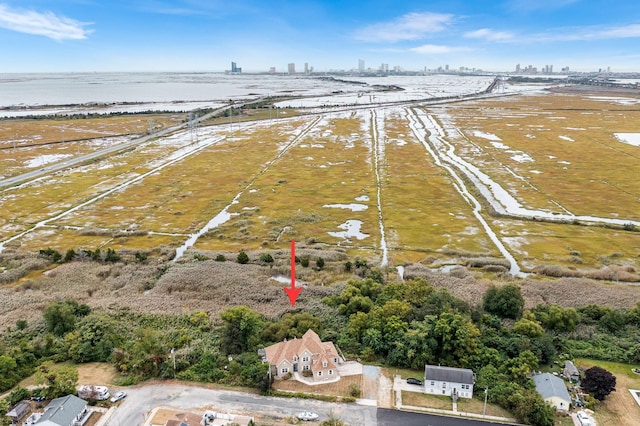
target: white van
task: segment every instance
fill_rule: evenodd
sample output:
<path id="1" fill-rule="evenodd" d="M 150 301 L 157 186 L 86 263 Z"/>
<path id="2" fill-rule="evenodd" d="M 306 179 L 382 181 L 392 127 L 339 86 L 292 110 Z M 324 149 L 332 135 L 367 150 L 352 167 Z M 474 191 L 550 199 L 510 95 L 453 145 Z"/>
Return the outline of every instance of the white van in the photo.
<path id="1" fill-rule="evenodd" d="M 105 386 L 82 385 L 77 388 L 78 396 L 83 399 L 92 400 L 107 400 L 110 396 L 109 389 Z"/>

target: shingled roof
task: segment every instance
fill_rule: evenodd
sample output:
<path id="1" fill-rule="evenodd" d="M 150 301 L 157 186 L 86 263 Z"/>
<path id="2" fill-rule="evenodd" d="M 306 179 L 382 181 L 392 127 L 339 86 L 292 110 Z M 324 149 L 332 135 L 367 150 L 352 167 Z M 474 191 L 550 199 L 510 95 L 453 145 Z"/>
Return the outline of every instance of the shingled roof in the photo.
<path id="1" fill-rule="evenodd" d="M 425 381 L 431 380 L 438 381 L 444 381 L 453 383 L 470 384 L 474 384 L 474 375 L 473 371 L 469 369 L 465 369 L 449 367 L 426 365 L 425 368 Z"/>
<path id="2" fill-rule="evenodd" d="M 300 339 L 295 338 L 291 340 L 287 340 L 264 348 L 267 361 L 272 365 L 278 365 L 285 360 L 292 363 L 295 356 L 300 357 L 305 351 L 309 352 L 314 360 L 321 363 L 326 360 L 329 367 L 336 368 L 332 358 L 338 357 L 337 350 L 332 342 L 322 342 L 317 334 L 313 330 L 309 329 Z M 312 370 L 317 366 L 315 361 Z"/>

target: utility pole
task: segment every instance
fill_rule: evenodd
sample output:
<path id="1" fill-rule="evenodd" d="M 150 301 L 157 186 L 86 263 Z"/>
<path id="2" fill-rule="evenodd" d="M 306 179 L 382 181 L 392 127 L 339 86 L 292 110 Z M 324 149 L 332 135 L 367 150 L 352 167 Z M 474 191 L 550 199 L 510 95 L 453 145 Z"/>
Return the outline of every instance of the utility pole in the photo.
<path id="1" fill-rule="evenodd" d="M 173 347 L 170 352 L 173 360 L 174 380 L 176 377 L 176 369 L 175 354 L 175 350 Z"/>
<path id="2" fill-rule="evenodd" d="M 485 395 L 484 402 L 483 413 L 483 417 L 485 417 L 486 413 L 486 408 L 488 392 L 488 388 L 489 387 L 485 388 Z"/>

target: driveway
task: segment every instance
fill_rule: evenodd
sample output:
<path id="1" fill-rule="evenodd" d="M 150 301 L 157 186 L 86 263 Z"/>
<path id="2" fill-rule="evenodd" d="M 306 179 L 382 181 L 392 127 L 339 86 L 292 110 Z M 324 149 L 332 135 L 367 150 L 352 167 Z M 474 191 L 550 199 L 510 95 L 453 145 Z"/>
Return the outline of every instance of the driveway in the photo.
<path id="1" fill-rule="evenodd" d="M 392 398 L 393 382 L 384 375 L 381 368 L 376 366 L 364 365 L 363 368 L 363 387 L 362 398 L 377 401 L 377 406 L 384 408 L 393 408 Z"/>

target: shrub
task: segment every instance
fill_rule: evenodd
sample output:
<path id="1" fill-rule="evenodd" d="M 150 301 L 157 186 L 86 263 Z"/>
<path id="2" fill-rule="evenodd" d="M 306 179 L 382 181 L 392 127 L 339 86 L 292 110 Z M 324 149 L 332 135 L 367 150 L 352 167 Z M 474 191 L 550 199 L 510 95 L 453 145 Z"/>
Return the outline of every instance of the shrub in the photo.
<path id="1" fill-rule="evenodd" d="M 319 257 L 316 262 L 316 266 L 318 270 L 324 269 L 323 268 L 325 264 L 324 259 L 321 257 Z"/>
<path id="2" fill-rule="evenodd" d="M 361 392 L 360 388 L 356 385 L 352 383 L 352 384 L 349 385 L 349 394 L 351 397 L 358 398 L 361 396 Z"/>
<path id="3" fill-rule="evenodd" d="M 305 268 L 309 266 L 309 257 L 307 256 L 303 256 L 300 260 L 300 262 L 301 266 L 305 267 Z"/>
<path id="4" fill-rule="evenodd" d="M 247 264 L 249 261 L 249 256 L 243 251 L 242 251 L 238 254 L 237 259 L 237 263 L 242 264 Z"/>
<path id="5" fill-rule="evenodd" d="M 214 260 L 218 262 L 224 262 L 226 261 L 226 257 L 222 254 L 218 254 L 215 258 Z"/>
<path id="6" fill-rule="evenodd" d="M 268 264 L 272 267 L 274 263 L 274 259 L 271 254 L 267 253 L 261 253 L 259 257 L 259 260 L 264 263 Z"/>

